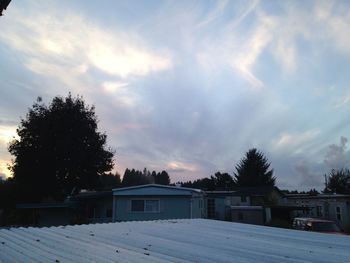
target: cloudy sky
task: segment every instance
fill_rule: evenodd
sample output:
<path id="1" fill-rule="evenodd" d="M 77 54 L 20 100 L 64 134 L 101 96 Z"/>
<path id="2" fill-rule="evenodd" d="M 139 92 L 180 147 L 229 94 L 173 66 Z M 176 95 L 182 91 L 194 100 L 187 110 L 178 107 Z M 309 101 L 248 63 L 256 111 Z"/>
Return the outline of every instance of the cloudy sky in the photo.
<path id="1" fill-rule="evenodd" d="M 234 167 L 248 149 L 255 147 L 262 151 L 271 162 L 279 187 L 291 189 L 323 188 L 323 175 L 331 169 L 350 166 L 350 48 L 350 1 L 111 1 L 47 1 L 13 0 L 0 20 L 0 176 L 10 176 L 7 165 L 11 160 L 7 147 L 19 123 L 39 95 L 47 104 L 56 95 L 65 96 L 70 92 L 74 95 L 82 95 L 89 105 L 95 105 L 99 121 L 99 130 L 107 133 L 109 146 L 116 150 L 116 170 L 123 175 L 125 168 L 167 170 L 173 181 L 194 179 L 209 176 L 217 171 L 233 173 Z"/>

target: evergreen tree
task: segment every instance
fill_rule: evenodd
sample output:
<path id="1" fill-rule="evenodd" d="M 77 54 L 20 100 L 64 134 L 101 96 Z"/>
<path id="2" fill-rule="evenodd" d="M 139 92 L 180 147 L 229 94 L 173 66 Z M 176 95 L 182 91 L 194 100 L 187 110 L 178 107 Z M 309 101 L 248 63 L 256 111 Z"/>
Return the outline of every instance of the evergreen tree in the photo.
<path id="1" fill-rule="evenodd" d="M 273 175 L 273 169 L 269 170 L 270 164 L 265 156 L 261 152 L 256 149 L 250 149 L 236 167 L 236 171 L 234 181 L 237 186 L 242 186 L 246 187 L 251 186 L 262 186 L 266 185 L 270 186 L 274 186 L 276 178 Z"/>
<path id="2" fill-rule="evenodd" d="M 350 170 L 348 169 L 343 169 L 337 170 L 333 169 L 329 174 L 330 175 L 326 175 L 326 187 L 324 190 L 325 193 L 331 193 L 346 194 L 350 194 Z"/>
<path id="3" fill-rule="evenodd" d="M 214 174 L 215 175 L 210 177 L 212 186 L 209 188 L 220 189 L 225 189 L 232 188 L 233 184 L 234 186 L 234 181 L 232 177 L 232 176 L 227 173 L 223 173 L 217 172 Z"/>
<path id="4" fill-rule="evenodd" d="M 154 180 L 156 184 L 167 185 L 171 184 L 170 183 L 170 178 L 167 172 L 165 171 L 160 172 L 162 173 L 155 174 L 157 175 L 153 178 L 156 180 Z"/>

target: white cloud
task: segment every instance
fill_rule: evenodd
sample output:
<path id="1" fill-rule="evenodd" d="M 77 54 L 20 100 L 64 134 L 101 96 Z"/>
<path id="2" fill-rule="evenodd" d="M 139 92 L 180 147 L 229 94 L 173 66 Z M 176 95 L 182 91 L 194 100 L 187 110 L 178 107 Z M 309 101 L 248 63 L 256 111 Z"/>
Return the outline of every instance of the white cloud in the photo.
<path id="1" fill-rule="evenodd" d="M 279 138 L 277 140 L 273 140 L 272 144 L 275 149 L 281 149 L 291 151 L 296 154 L 297 153 L 301 152 L 304 147 L 308 145 L 308 143 L 317 137 L 320 133 L 321 132 L 317 129 L 314 129 L 299 133 L 285 133 L 281 134 Z"/>
<path id="2" fill-rule="evenodd" d="M 216 7 L 208 14 L 206 18 L 197 25 L 198 28 L 205 26 L 210 23 L 223 13 L 224 10 L 228 3 L 228 0 L 220 0 L 222 1 L 218 1 Z"/>
<path id="3" fill-rule="evenodd" d="M 346 95 L 340 98 L 338 98 L 335 104 L 335 108 L 339 108 L 344 106 L 350 103 L 350 94 Z"/>
<path id="4" fill-rule="evenodd" d="M 167 70 L 172 67 L 172 61 L 168 51 L 154 51 L 136 33 L 126 33 L 118 29 L 109 30 L 90 22 L 82 16 L 70 14 L 56 13 L 52 10 L 46 10 L 45 15 L 41 12 L 30 12 L 15 10 L 2 29 L 0 39 L 9 46 L 23 53 L 24 57 L 24 64 L 35 73 L 54 76 L 60 79 L 67 85 L 77 85 L 68 77 L 73 74 L 72 78 L 77 78 L 78 73 L 85 74 L 89 68 L 94 67 L 108 74 L 125 79 L 134 76 L 145 76 L 152 73 Z"/>
<path id="5" fill-rule="evenodd" d="M 4 145 L 6 145 L 11 141 L 14 139 L 18 139 L 19 138 L 16 132 L 17 127 L 15 126 L 8 126 L 0 125 L 0 143 Z"/>
<path id="6" fill-rule="evenodd" d="M 7 177 L 5 178 L 12 176 L 11 172 L 8 168 L 8 166 L 10 162 L 7 160 L 0 159 L 0 176 L 3 177 Z M 5 176 L 2 176 L 3 175 Z"/>
<path id="7" fill-rule="evenodd" d="M 110 98 L 120 107 L 135 107 L 140 99 L 140 96 L 136 93 L 132 91 L 130 87 L 127 86 L 130 85 L 126 82 L 104 82 L 103 84 L 102 82 L 102 87 L 103 91 L 107 93 Z"/>
<path id="8" fill-rule="evenodd" d="M 172 161 L 167 163 L 167 171 L 175 173 L 176 172 L 196 172 L 198 169 L 199 168 L 195 165 L 194 164 L 177 161 Z"/>

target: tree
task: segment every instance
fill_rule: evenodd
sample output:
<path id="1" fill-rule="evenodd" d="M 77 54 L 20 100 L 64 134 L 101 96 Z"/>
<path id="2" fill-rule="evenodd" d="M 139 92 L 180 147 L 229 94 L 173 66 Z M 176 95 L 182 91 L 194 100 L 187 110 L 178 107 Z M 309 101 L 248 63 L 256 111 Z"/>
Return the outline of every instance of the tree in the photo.
<path id="1" fill-rule="evenodd" d="M 218 190 L 221 189 L 221 190 L 233 187 L 234 181 L 232 177 L 232 176 L 227 173 L 216 172 L 210 179 L 211 179 L 213 186 L 213 188 Z"/>
<path id="2" fill-rule="evenodd" d="M 155 173 L 152 172 L 152 174 L 154 177 L 154 182 L 157 184 L 165 185 L 169 185 L 170 183 L 170 178 L 167 172 L 165 171 L 160 172 L 162 173 L 158 173 L 154 176 Z"/>
<path id="3" fill-rule="evenodd" d="M 121 181 L 120 176 L 118 173 L 114 174 L 110 173 L 108 173 L 100 176 L 100 184 L 99 189 L 102 190 L 110 190 L 114 188 L 117 188 L 121 186 Z"/>
<path id="4" fill-rule="evenodd" d="M 234 181 L 237 186 L 264 186 L 262 185 L 274 186 L 276 178 L 273 175 L 273 169 L 269 170 L 270 164 L 265 156 L 261 152 L 254 148 L 248 151 L 243 159 L 239 163 L 236 167 L 236 171 Z"/>
<path id="5" fill-rule="evenodd" d="M 151 175 L 149 171 L 145 168 L 142 172 L 134 169 L 130 170 L 127 168 L 125 171 L 122 182 L 122 186 L 125 187 L 140 185 L 148 184 L 150 183 L 154 183 L 154 179 Z"/>
<path id="6" fill-rule="evenodd" d="M 331 193 L 346 194 L 350 194 L 350 170 L 348 169 L 342 169 L 338 170 L 332 169 L 329 175 L 325 175 L 326 177 L 326 187 L 324 190 L 325 193 Z"/>
<path id="7" fill-rule="evenodd" d="M 70 93 L 66 98 L 55 97 L 47 107 L 39 97 L 20 124 L 16 132 L 20 139 L 12 141 L 9 146 L 9 152 L 16 157 L 11 166 L 14 178 L 20 187 L 23 201 L 36 202 L 48 197 L 62 198 L 74 189 L 81 188 L 94 189 L 98 186 L 99 176 L 113 168 L 113 151 L 106 149 L 106 134 L 97 131 L 97 119 L 94 106 L 86 106 L 82 97 L 72 97 Z"/>

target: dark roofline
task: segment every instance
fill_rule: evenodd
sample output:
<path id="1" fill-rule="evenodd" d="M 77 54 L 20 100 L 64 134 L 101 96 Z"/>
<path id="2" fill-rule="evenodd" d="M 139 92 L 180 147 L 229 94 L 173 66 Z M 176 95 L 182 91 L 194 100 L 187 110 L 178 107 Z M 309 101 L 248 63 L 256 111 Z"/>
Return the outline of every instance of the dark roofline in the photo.
<path id="1" fill-rule="evenodd" d="M 121 191 L 137 189 L 141 188 L 152 187 L 164 188 L 168 189 L 177 190 L 182 190 L 194 192 L 198 193 L 202 193 L 203 191 L 199 189 L 183 187 L 172 186 L 156 184 L 146 184 L 144 185 L 140 185 L 127 187 L 119 188 L 112 189 L 113 192 L 117 192 Z"/>
<path id="2" fill-rule="evenodd" d="M 336 194 L 329 194 L 323 195 L 325 194 L 321 194 L 319 195 L 315 195 L 297 196 L 286 196 L 290 199 L 335 199 L 350 198 L 350 195 Z"/>
<path id="3" fill-rule="evenodd" d="M 71 206 L 71 204 L 67 203 L 30 203 L 26 204 L 17 204 L 16 207 L 18 209 L 32 209 L 49 208 L 67 208 Z"/>
<path id="4" fill-rule="evenodd" d="M 75 201 L 74 200 L 86 199 L 90 199 L 102 197 L 108 197 L 108 196 L 112 197 L 112 190 L 107 190 L 109 191 L 96 191 L 82 192 L 77 194 L 73 196 L 71 196 L 70 195 L 69 200 Z"/>

